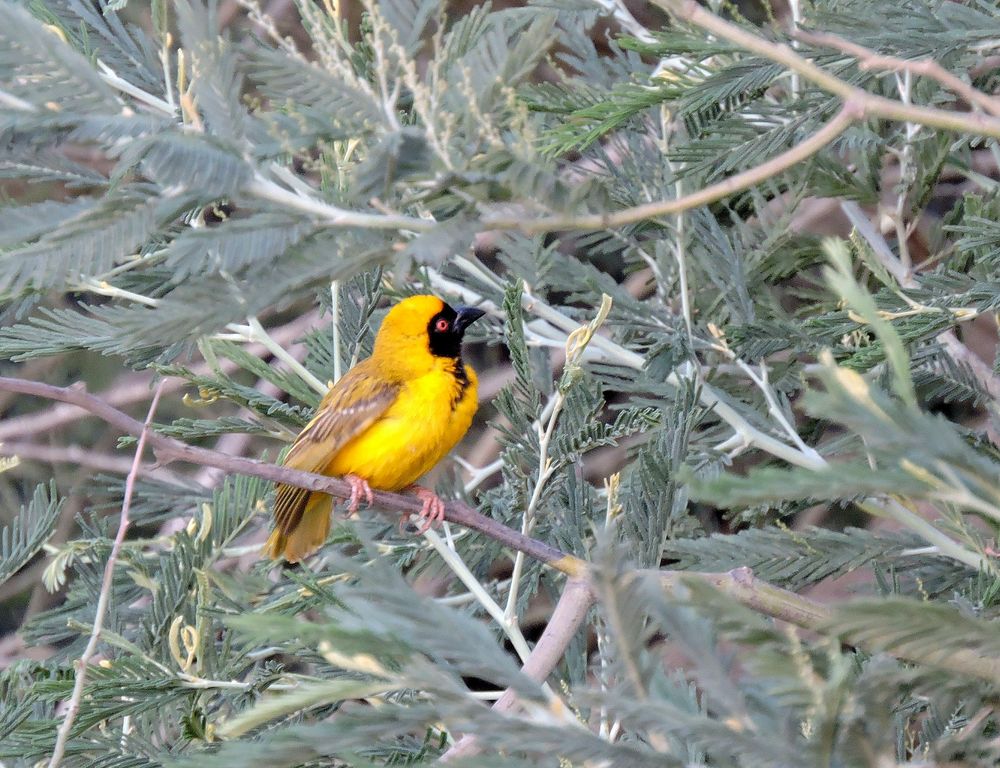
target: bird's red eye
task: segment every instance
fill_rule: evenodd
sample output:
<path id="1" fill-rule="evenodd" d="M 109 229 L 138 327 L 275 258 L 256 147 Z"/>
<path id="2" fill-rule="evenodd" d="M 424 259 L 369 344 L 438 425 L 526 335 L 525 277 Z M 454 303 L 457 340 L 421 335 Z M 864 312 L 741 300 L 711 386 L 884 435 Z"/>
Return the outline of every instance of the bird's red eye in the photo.
<path id="1" fill-rule="evenodd" d="M 443 333 L 448 331 L 450 327 L 450 324 L 448 320 L 443 318 L 441 318 L 436 321 L 435 327 L 435 331 Z"/>

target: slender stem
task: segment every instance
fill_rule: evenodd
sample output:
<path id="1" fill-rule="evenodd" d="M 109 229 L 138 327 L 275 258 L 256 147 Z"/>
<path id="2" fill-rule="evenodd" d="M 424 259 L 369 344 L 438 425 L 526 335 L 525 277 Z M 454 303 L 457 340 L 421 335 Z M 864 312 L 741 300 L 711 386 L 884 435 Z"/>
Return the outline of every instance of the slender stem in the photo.
<path id="1" fill-rule="evenodd" d="M 114 569 L 129 525 L 129 516 L 135 483 L 141 464 L 141 458 L 150 434 L 150 427 L 163 390 L 163 382 L 161 379 L 154 393 L 145 421 L 141 426 L 132 466 L 126 479 L 123 503 L 121 510 L 118 530 L 108 557 L 96 608 L 94 624 L 87 644 L 77 666 L 73 690 L 62 722 L 59 726 L 55 745 L 47 768 L 57 768 L 63 758 L 70 733 L 80 707 L 89 664 L 96 651 L 106 614 L 112 586 Z"/>
<path id="2" fill-rule="evenodd" d="M 0 89 L 0 104 L 8 108 L 24 112 L 36 112 L 37 108 L 31 103 L 7 91 Z"/>
<path id="3" fill-rule="evenodd" d="M 470 474 L 470 478 L 464 485 L 463 489 L 466 494 L 470 493 L 480 485 L 503 468 L 503 461 L 501 457 L 482 467 L 477 467 L 455 455 L 454 459 Z M 542 422 L 548 419 L 555 405 L 555 396 L 549 398 L 537 420 L 532 424 L 536 428 Z"/>
<path id="4" fill-rule="evenodd" d="M 136 303 L 154 308 L 160 305 L 159 300 L 134 292 L 119 288 L 103 280 L 87 279 L 72 288 L 76 290 L 85 290 L 93 293 Z"/>
<path id="5" fill-rule="evenodd" d="M 470 479 L 464 484 L 463 488 L 465 493 L 470 493 L 489 478 L 498 472 L 503 468 L 503 460 L 499 458 L 484 467 L 476 467 L 466 462 L 462 466 L 470 473 Z"/>
<path id="6" fill-rule="evenodd" d="M 171 104 L 138 87 L 122 78 L 113 70 L 102 61 L 98 60 L 97 64 L 101 79 L 112 87 L 131 96 L 141 103 L 166 116 L 176 117 L 176 110 Z"/>
<path id="7" fill-rule="evenodd" d="M 918 534 L 929 543 L 937 547 L 940 553 L 964 564 L 975 570 L 990 573 L 996 570 L 990 559 L 967 549 L 926 520 L 894 499 L 881 506 L 879 512 L 866 508 L 870 505 L 864 502 L 858 505 L 874 516 L 886 515 Z"/>
<path id="8" fill-rule="evenodd" d="M 802 19 L 800 0 L 788 0 L 789 7 L 792 18 L 792 27 L 793 33 L 800 26 Z M 800 77 L 797 73 L 793 72 L 791 76 L 791 91 L 793 98 L 799 98 L 801 89 Z M 797 43 L 793 43 L 793 47 L 797 49 L 798 47 Z"/>
<path id="9" fill-rule="evenodd" d="M 248 322 L 248 329 L 247 340 L 253 342 L 259 342 L 275 356 L 289 367 L 315 391 L 321 395 L 325 395 L 328 390 L 328 386 L 314 375 L 302 364 L 269 335 L 256 317 L 249 317 Z M 226 327 L 237 332 L 244 330 L 242 327 L 231 324 Z"/>
<path id="10" fill-rule="evenodd" d="M 676 229 L 674 253 L 678 267 L 679 287 L 682 313 L 688 340 L 689 349 L 693 349 L 694 339 L 690 302 L 690 290 L 688 282 L 685 236 L 685 217 L 683 212 L 678 212 L 676 220 Z M 682 183 L 679 179 L 676 183 L 676 191 L 679 199 L 683 197 L 682 192 Z"/>
<path id="11" fill-rule="evenodd" d="M 342 365 L 341 358 L 342 346 L 340 334 L 340 288 L 339 281 L 333 280 L 330 287 L 331 298 L 332 334 L 332 343 L 333 349 L 332 353 L 334 370 L 334 384 L 342 377 Z"/>
<path id="12" fill-rule="evenodd" d="M 565 358 L 564 374 L 551 400 L 552 407 L 544 430 L 542 426 L 544 419 L 540 416 L 534 425 L 539 441 L 538 472 L 534 488 L 522 518 L 521 534 L 528 536 L 534 527 L 536 511 L 546 484 L 557 468 L 549 455 L 549 447 L 570 385 L 565 377 L 567 373 L 578 367 L 587 347 L 607 318 L 612 306 L 612 299 L 606 293 L 594 318 L 588 323 L 576 328 L 568 334 L 564 342 Z M 517 623 L 517 601 L 521 576 L 524 564 L 524 552 L 518 552 L 515 559 L 511 580 L 511 585 L 504 615 L 508 622 Z"/>
<path id="13" fill-rule="evenodd" d="M 171 107 L 172 111 L 176 115 L 176 103 L 174 93 L 174 81 L 171 66 L 170 53 L 173 39 L 169 29 L 169 5 L 163 4 L 162 9 L 162 31 L 159 55 L 164 83 L 165 103 Z"/>
<path id="14" fill-rule="evenodd" d="M 908 194 L 916 175 L 913 144 L 920 129 L 919 125 L 909 122 L 905 126 L 905 143 L 899 155 L 899 189 L 893 218 L 897 235 L 897 244 L 901 266 L 905 274 L 909 274 L 912 268 L 912 260 L 909 252 L 907 223 L 906 219 Z M 902 76 L 896 75 L 897 85 L 901 100 L 908 105 L 911 101 L 912 77 L 910 70 L 905 70 Z"/>
<path id="15" fill-rule="evenodd" d="M 481 584 L 456 551 L 449 547 L 434 530 L 424 531 L 424 537 L 497 623 L 505 633 L 523 663 L 527 661 L 531 651 L 524 637 L 515 623 L 510 621 L 498 604 L 483 588 Z"/>
<path id="16" fill-rule="evenodd" d="M 802 453 L 825 462 L 817 451 L 803 441 L 801 437 L 790 423 L 778 403 L 774 391 L 769 382 L 766 364 L 762 362 L 760 366 L 761 372 L 758 376 L 750 366 L 738 358 L 734 358 L 737 366 L 742 369 L 764 395 L 769 412 Z"/>
<path id="17" fill-rule="evenodd" d="M 408 230 L 416 232 L 428 231 L 436 225 L 435 221 L 398 215 L 370 214 L 339 208 L 317 199 L 292 192 L 259 175 L 242 190 L 248 194 L 318 218 L 324 226 L 347 227 L 356 227 L 372 229 Z"/>
<path id="18" fill-rule="evenodd" d="M 545 485 L 554 470 L 548 455 L 549 444 L 565 398 L 561 391 L 556 391 L 552 401 L 553 406 L 549 414 L 547 425 L 543 430 L 540 419 L 535 425 L 539 438 L 539 457 L 538 476 L 531 497 L 523 515 L 521 530 L 522 535 L 529 536 L 533 528 L 535 512 Z M 519 592 L 520 580 L 524 565 L 525 552 L 517 551 L 512 571 L 510 588 L 504 613 L 505 620 L 512 623 L 517 623 L 517 600 Z"/>
<path id="19" fill-rule="evenodd" d="M 207 679 L 187 674 L 181 674 L 179 677 L 182 687 L 192 689 L 212 689 L 246 691 L 253 690 L 256 684 L 239 681 L 230 681 Z M 301 688 L 301 684 L 290 683 L 286 684 L 278 683 L 272 683 L 267 686 L 267 691 L 291 691 Z"/>

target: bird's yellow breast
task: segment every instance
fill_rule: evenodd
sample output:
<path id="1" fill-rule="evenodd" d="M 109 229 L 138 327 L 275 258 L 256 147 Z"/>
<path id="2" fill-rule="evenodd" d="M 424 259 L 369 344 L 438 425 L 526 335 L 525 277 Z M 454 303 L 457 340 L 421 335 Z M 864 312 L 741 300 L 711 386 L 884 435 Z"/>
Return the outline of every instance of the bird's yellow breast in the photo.
<path id="1" fill-rule="evenodd" d="M 394 403 L 369 427 L 338 451 L 324 470 L 324 474 L 339 476 L 353 474 L 364 479 L 374 488 L 389 491 L 398 491 L 410 485 L 436 465 L 467 432 L 478 406 L 476 376 L 470 367 L 464 365 L 464 375 L 451 369 L 437 369 L 404 383 Z"/>

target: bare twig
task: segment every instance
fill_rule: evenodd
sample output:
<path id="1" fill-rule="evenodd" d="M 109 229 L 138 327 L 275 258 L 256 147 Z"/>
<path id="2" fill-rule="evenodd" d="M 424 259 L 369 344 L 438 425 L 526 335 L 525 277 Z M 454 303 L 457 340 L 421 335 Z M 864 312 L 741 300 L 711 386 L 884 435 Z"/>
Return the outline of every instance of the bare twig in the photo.
<path id="1" fill-rule="evenodd" d="M 761 391 L 768 407 L 768 411 L 802 453 L 812 457 L 819 462 L 824 461 L 821 455 L 813 448 L 805 443 L 801 437 L 789 421 L 779 404 L 774 390 L 769 381 L 767 365 L 761 361 L 759 375 L 747 364 L 739 358 L 734 357 L 735 364 L 746 373 L 746 374 Z"/>
<path id="2" fill-rule="evenodd" d="M 649 203 L 606 214 L 545 216 L 536 218 L 510 215 L 485 215 L 482 224 L 489 229 L 514 229 L 530 234 L 567 229 L 606 229 L 692 209 L 718 200 L 758 184 L 811 157 L 849 128 L 854 122 L 872 116 L 961 132 L 1000 138 L 1000 120 L 977 113 L 961 112 L 908 104 L 867 92 L 836 77 L 800 55 L 792 47 L 767 40 L 706 10 L 693 0 L 655 0 L 655 4 L 682 19 L 695 24 L 754 53 L 786 66 L 794 73 L 842 99 L 845 103 L 837 116 L 809 138 L 770 160 L 684 197 Z M 260 178 L 251 187 L 251 193 L 312 215 L 327 226 L 356 226 L 424 231 L 435 225 L 432 221 L 393 215 L 364 214 L 337 208 L 313 197 L 292 193 Z"/>
<path id="3" fill-rule="evenodd" d="M 73 690 L 62 722 L 58 728 L 55 746 L 47 768 L 57 768 L 64 755 L 68 738 L 79 709 L 89 664 L 97 649 L 110 596 L 115 565 L 129 525 L 129 515 L 136 477 L 139 473 L 142 454 L 150 433 L 149 429 L 163 389 L 162 380 L 154 393 L 145 421 L 141 426 L 132 467 L 127 477 L 118 530 L 107 560 L 97 604 L 92 632 L 77 667 Z"/>
<path id="4" fill-rule="evenodd" d="M 541 636 L 522 667 L 522 672 L 528 677 L 538 683 L 544 682 L 562 658 L 569 644 L 584 620 L 593 601 L 593 593 L 586 579 L 569 579 Z M 465 734 L 441 756 L 440 762 L 449 762 L 455 759 L 473 756 L 479 752 L 478 742 L 474 734 Z M 496 712 L 506 712 L 512 710 L 517 702 L 516 694 L 509 688 L 491 707 Z"/>
<path id="5" fill-rule="evenodd" d="M 830 631 L 835 612 L 826 606 L 812 601 L 790 603 L 784 598 L 785 591 L 755 577 L 749 567 L 741 567 L 725 573 L 705 574 L 693 574 L 675 571 L 640 571 L 637 575 L 644 574 L 657 580 L 666 593 L 674 593 L 682 586 L 684 581 L 693 577 L 708 583 L 745 606 L 757 612 L 777 617 L 803 628 L 819 631 Z M 933 664 L 974 678 L 995 682 L 1000 680 L 1000 659 L 987 657 L 971 650 L 964 649 L 953 652 L 945 659 L 937 659 L 931 662 L 922 657 L 911 657 L 905 652 L 893 651 L 892 655 L 898 658 Z"/>
<path id="6" fill-rule="evenodd" d="M 78 445 L 58 446 L 46 445 L 24 442 L 0 442 L 0 456 L 16 456 L 22 459 L 51 463 L 62 463 L 71 464 L 95 470 L 123 474 L 128 473 L 134 462 L 125 456 L 117 456 L 97 451 L 92 448 Z M 176 482 L 178 478 L 167 472 L 150 464 L 143 464 L 140 468 L 140 474 Z"/>
<path id="7" fill-rule="evenodd" d="M 368 229 L 377 229 L 408 230 L 417 232 L 429 230 L 436 225 L 435 221 L 399 215 L 388 215 L 368 213 L 339 208 L 313 197 L 308 197 L 286 189 L 262 176 L 258 177 L 245 187 L 244 191 L 252 196 L 288 207 L 318 217 L 326 226 L 337 227 L 360 227 Z"/>
<path id="8" fill-rule="evenodd" d="M 5 419 L 0 424 L 0 443 L 28 436 L 36 436 L 62 427 L 87 415 L 85 411 L 71 405 L 64 405 Z M 127 406 L 145 399 L 149 396 L 151 375 L 138 374 L 118 383 L 113 390 L 101 395 L 110 404 L 116 406 Z M 180 389 L 187 384 L 183 379 L 177 378 L 165 383 L 165 391 Z"/>
<path id="9" fill-rule="evenodd" d="M 527 661 L 530 651 L 527 643 L 516 622 L 509 619 L 496 601 L 489 595 L 458 553 L 452 548 L 433 530 L 427 529 L 423 534 L 425 538 L 471 593 L 500 627 L 510 641 L 515 651 L 523 661 Z"/>
<path id="10" fill-rule="evenodd" d="M 846 101 L 840 111 L 825 125 L 811 136 L 782 153 L 759 165 L 681 197 L 648 203 L 615 212 L 576 216 L 562 215 L 528 218 L 521 216 L 484 216 L 483 225 L 492 229 L 517 229 L 530 234 L 566 229 L 604 229 L 618 227 L 648 219 L 679 213 L 709 204 L 757 185 L 812 157 L 865 116 L 865 107 L 863 99 L 855 97 Z"/>

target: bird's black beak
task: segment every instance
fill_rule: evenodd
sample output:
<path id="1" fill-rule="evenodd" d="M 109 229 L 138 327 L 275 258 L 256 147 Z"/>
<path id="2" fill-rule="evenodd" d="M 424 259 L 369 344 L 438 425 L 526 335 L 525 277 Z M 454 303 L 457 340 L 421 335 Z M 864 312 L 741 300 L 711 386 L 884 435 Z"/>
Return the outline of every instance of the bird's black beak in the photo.
<path id="1" fill-rule="evenodd" d="M 485 311 L 478 308 L 467 306 L 460 306 L 456 308 L 456 316 L 453 327 L 456 333 L 460 336 L 464 333 L 467 327 L 485 314 Z"/>

